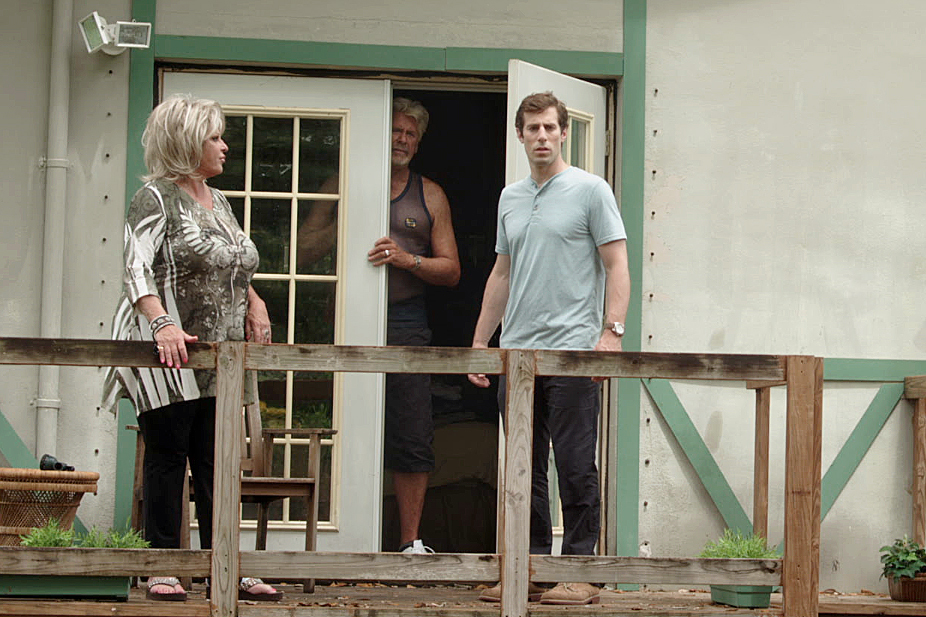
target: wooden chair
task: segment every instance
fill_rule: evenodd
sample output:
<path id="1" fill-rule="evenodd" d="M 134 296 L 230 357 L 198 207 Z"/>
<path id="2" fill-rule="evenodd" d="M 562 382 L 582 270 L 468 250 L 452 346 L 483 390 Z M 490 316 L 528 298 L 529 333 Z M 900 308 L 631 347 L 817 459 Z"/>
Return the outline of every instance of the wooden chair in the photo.
<path id="1" fill-rule="evenodd" d="M 306 516 L 305 551 L 316 550 L 316 532 L 318 516 L 318 497 L 317 482 L 320 471 L 321 438 L 338 433 L 335 429 L 315 428 L 270 429 L 262 426 L 259 401 L 244 407 L 243 419 L 244 424 L 241 465 L 241 503 L 258 503 L 258 513 L 255 550 L 266 550 L 270 504 L 288 498 L 304 499 L 306 506 Z M 286 436 L 309 439 L 308 466 L 306 478 L 286 478 L 271 475 L 273 439 Z M 144 443 L 139 431 L 137 439 L 132 516 L 132 528 L 140 529 L 142 525 L 142 467 L 144 456 Z M 184 519 L 186 523 L 181 530 L 181 548 L 190 548 L 188 502 L 184 502 Z M 314 579 L 302 580 L 304 593 L 314 593 Z M 185 480 L 185 491 L 193 500 L 193 495 L 188 474 Z M 256 372 L 251 371 L 253 391 L 257 393 L 257 381 Z"/>

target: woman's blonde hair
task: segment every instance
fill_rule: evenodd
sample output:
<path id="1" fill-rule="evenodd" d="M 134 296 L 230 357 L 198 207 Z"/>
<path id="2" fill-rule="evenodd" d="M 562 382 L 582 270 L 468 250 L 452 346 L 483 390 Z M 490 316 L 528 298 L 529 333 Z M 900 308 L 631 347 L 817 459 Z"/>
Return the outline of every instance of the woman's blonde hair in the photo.
<path id="1" fill-rule="evenodd" d="M 210 136 L 224 133 L 225 119 L 221 107 L 217 102 L 206 99 L 197 99 L 190 95 L 172 95 L 159 104 L 149 115 L 142 138 L 145 163 L 148 171 L 143 180 L 164 179 L 175 181 L 187 177 L 194 178 L 202 159 L 204 143 Z"/>

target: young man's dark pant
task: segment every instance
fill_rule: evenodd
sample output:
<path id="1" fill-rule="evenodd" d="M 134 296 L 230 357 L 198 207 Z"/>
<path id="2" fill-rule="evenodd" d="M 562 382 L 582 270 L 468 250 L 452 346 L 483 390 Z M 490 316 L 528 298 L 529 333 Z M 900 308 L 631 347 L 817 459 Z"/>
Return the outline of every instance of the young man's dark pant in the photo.
<path id="1" fill-rule="evenodd" d="M 547 477 L 549 452 L 549 444 L 552 439 L 562 507 L 564 534 L 561 554 L 593 555 L 600 529 L 600 497 L 596 453 L 600 399 L 600 385 L 586 377 L 537 377 L 535 383 L 530 540 L 530 553 L 535 554 L 550 554 L 552 549 L 552 528 Z M 499 405 L 504 415 L 505 393 L 505 381 L 502 377 L 499 389 Z"/>

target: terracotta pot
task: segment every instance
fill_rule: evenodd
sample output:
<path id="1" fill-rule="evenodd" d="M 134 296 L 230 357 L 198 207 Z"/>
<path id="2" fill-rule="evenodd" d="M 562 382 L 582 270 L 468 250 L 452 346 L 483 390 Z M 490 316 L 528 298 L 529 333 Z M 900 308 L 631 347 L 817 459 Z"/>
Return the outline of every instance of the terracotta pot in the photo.
<path id="1" fill-rule="evenodd" d="M 888 576 L 889 590 L 891 599 L 904 602 L 926 602 L 926 573 L 918 573 L 914 578 L 904 577 L 896 578 L 892 576 Z"/>

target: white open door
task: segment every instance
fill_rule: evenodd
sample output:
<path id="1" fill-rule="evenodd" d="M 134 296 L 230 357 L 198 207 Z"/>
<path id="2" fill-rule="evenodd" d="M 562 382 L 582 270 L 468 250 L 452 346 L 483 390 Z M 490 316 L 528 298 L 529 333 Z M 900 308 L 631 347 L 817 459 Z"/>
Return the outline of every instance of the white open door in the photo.
<path id="1" fill-rule="evenodd" d="M 531 173 L 527 157 L 514 129 L 516 112 L 523 98 L 533 93 L 550 91 L 565 104 L 569 113 L 569 126 L 563 148 L 563 158 L 569 164 L 605 178 L 607 91 L 603 87 L 512 58 L 508 68 L 508 82 L 506 160 L 506 185 L 527 177 Z M 549 487 L 551 498 L 555 502 L 554 513 L 554 551 L 558 552 L 562 537 L 562 528 L 555 468 L 553 464 L 551 447 Z M 599 435 L 599 451 L 606 451 L 607 405 L 607 389 L 603 398 Z M 599 473 L 604 487 L 606 469 L 599 455 Z M 503 470 L 504 440 L 500 439 L 500 470 Z M 607 521 L 606 502 L 602 500 L 602 521 Z M 503 483 L 500 476 L 499 487 Z M 499 502 L 499 512 L 503 505 Z"/>
<path id="2" fill-rule="evenodd" d="M 286 76 L 167 72 L 162 83 L 164 94 L 187 93 L 221 102 L 229 119 L 225 135 L 231 149 L 224 174 L 209 182 L 224 191 L 259 249 L 262 263 L 253 283 L 267 302 L 274 324 L 274 342 L 385 345 L 386 269 L 371 267 L 365 255 L 376 239 L 387 234 L 391 124 L 391 83 L 387 80 L 318 79 Z M 383 374 L 279 374 L 261 376 L 261 396 L 275 425 L 302 426 L 328 422 L 339 431 L 331 443 L 322 478 L 330 471 L 331 491 L 320 517 L 319 551 L 378 551 L 381 543 Z M 279 520 L 296 535 L 270 532 L 268 548 L 289 550 L 299 542 L 299 512 L 289 504 L 270 521 Z M 294 439 L 283 440 L 283 471 L 294 476 L 304 474 L 304 444 Z M 305 249 L 320 248 L 307 260 Z"/>

